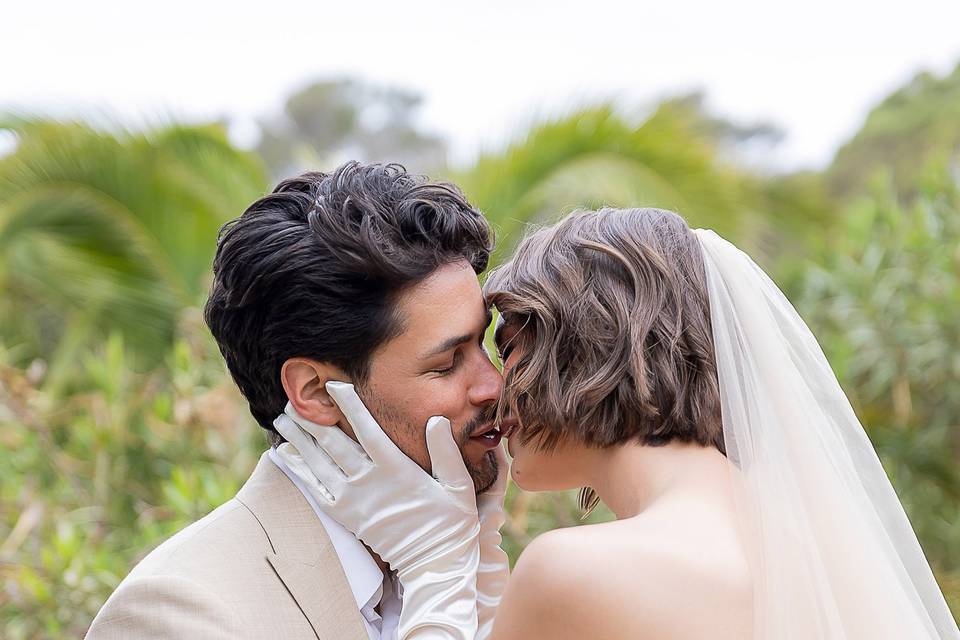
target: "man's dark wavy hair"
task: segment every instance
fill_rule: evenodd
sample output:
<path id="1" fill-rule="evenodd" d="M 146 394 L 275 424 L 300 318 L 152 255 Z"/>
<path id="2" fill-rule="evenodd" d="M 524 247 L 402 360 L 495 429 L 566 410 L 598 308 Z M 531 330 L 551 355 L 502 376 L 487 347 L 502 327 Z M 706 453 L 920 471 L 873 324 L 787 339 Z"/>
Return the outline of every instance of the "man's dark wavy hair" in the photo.
<path id="1" fill-rule="evenodd" d="M 249 403 L 251 413 L 273 442 L 279 439 L 271 423 L 288 401 L 280 379 L 281 365 L 291 357 L 306 357 L 338 366 L 360 387 L 367 381 L 371 355 L 379 346 L 406 330 L 396 304 L 400 293 L 428 277 L 441 266 L 465 258 L 479 275 L 487 266 L 493 246 L 493 233 L 488 223 L 455 186 L 408 173 L 401 165 L 349 163 L 330 173 L 310 172 L 284 181 L 220 230 L 213 266 L 214 280 L 203 314 L 236 383 Z"/>

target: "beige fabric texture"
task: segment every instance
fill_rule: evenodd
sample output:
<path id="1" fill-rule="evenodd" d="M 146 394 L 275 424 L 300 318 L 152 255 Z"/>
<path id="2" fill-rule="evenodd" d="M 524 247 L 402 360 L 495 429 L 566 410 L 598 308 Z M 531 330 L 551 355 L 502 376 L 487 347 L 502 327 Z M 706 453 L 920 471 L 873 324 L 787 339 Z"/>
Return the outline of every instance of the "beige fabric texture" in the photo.
<path id="1" fill-rule="evenodd" d="M 87 640 L 108 640 L 118 638 L 280 638 L 320 640 L 367 640 L 368 636 L 338 556 L 320 520 L 300 492 L 264 453 L 253 473 L 234 498 L 162 543 L 138 564 L 111 595 L 94 620 L 86 636 Z"/>

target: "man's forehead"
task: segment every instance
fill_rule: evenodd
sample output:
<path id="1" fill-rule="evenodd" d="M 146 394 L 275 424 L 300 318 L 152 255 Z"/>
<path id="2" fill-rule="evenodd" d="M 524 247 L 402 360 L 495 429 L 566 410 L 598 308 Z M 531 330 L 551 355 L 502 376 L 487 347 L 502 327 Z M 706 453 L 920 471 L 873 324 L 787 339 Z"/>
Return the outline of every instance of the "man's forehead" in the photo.
<path id="1" fill-rule="evenodd" d="M 399 307 L 407 318 L 415 318 L 420 321 L 446 323 L 455 318 L 466 316 L 466 322 L 475 322 L 478 315 L 484 313 L 486 306 L 476 274 L 469 268 L 457 268 L 453 265 L 448 265 L 408 290 L 399 300 Z"/>
<path id="2" fill-rule="evenodd" d="M 482 294 L 477 277 L 467 262 L 445 266 L 401 296 L 398 310 L 403 320 L 404 332 L 394 340 L 400 344 L 416 345 L 418 355 L 435 352 L 441 344 L 462 336 L 485 330 L 492 319 L 492 311 Z"/>
<path id="3" fill-rule="evenodd" d="M 466 260 L 442 265 L 425 278 L 408 288 L 401 294 L 401 298 L 412 304 L 434 301 L 461 295 L 466 292 L 482 296 L 478 277 Z"/>

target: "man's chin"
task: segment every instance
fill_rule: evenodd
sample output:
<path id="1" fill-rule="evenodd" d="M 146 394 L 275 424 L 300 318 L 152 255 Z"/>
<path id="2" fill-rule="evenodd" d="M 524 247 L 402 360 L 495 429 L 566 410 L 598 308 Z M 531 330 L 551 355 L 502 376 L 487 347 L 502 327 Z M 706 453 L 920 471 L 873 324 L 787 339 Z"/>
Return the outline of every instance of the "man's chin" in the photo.
<path id="1" fill-rule="evenodd" d="M 498 462 L 492 450 L 484 453 L 479 461 L 475 463 L 465 460 L 467 469 L 474 483 L 476 494 L 480 494 L 488 490 L 496 481 L 498 473 Z"/>

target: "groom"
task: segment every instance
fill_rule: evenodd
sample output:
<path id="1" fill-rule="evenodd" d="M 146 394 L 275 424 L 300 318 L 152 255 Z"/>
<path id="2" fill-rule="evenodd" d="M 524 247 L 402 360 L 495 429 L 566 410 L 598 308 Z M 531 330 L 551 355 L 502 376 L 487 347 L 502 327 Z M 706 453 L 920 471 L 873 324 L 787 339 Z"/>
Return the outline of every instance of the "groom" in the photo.
<path id="1" fill-rule="evenodd" d="M 318 425 L 337 425 L 353 438 L 352 429 L 324 387 L 328 380 L 350 381 L 390 439 L 414 462 L 431 471 L 423 427 L 430 416 L 446 416 L 478 494 L 494 484 L 498 471 L 489 432 L 503 381 L 482 344 L 490 318 L 476 276 L 487 267 L 493 236 L 487 221 L 454 186 L 407 174 L 401 166 L 347 163 L 330 174 L 310 173 L 285 181 L 222 228 L 214 262 L 214 280 L 204 315 L 235 381 L 273 447 L 284 441 L 272 425 L 289 401 L 301 416 Z M 382 561 L 345 529 L 323 513 L 274 449 L 269 449 L 234 498 L 155 548 L 121 583 L 94 620 L 87 638 L 312 638 L 346 640 L 394 637 L 400 608 L 399 585 Z"/>

